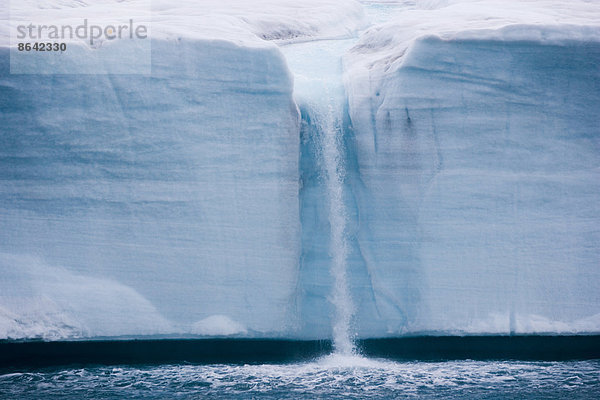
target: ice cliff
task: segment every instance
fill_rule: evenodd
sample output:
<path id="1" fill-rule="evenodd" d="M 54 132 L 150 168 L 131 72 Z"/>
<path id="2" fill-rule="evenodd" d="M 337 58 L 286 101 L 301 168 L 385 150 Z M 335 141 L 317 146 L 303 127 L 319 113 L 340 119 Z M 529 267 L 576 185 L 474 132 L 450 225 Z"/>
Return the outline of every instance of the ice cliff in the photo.
<path id="1" fill-rule="evenodd" d="M 516 332 L 597 330 L 600 274 L 600 224 L 600 148 L 598 108 L 600 104 L 600 15 L 597 4 L 585 3 L 471 1 L 442 3 L 427 10 L 410 9 L 388 23 L 368 29 L 345 57 L 349 113 L 353 127 L 352 151 L 357 165 L 351 186 L 357 203 L 357 240 L 362 262 L 368 271 L 377 313 L 364 311 L 362 326 L 382 325 L 372 332 L 396 332 L 399 326 L 409 331 L 474 332 Z"/>
<path id="2" fill-rule="evenodd" d="M 219 14 L 205 15 L 210 4 L 201 3 L 196 19 L 190 8 L 193 3 L 154 3 L 152 75 L 9 75 L 8 47 L 2 47 L 0 177 L 1 286 L 0 305 L 3 309 L 0 337 L 40 336 L 47 337 L 213 332 L 202 328 L 206 318 L 221 314 L 250 330 L 270 336 L 289 331 L 293 318 L 290 301 L 294 294 L 300 246 L 298 147 L 299 113 L 292 97 L 293 79 L 277 46 L 258 36 L 279 36 L 282 23 L 273 27 L 241 2 L 230 2 L 253 20 Z M 309 36 L 319 31 L 327 2 L 321 2 L 317 13 L 294 17 L 303 7 L 283 7 L 266 0 L 262 6 L 300 25 L 287 26 L 292 31 Z M 86 68 L 98 68 L 82 56 L 74 60 Z M 227 9 L 227 2 L 219 2 L 219 7 Z M 263 23 L 274 30 L 260 29 Z"/>
<path id="3" fill-rule="evenodd" d="M 331 290 L 336 272 L 327 266 L 337 257 L 331 243 L 343 242 L 344 275 L 352 306 L 351 332 L 364 337 L 423 333 L 600 332 L 600 54 L 600 6 L 591 2 L 400 1 L 388 2 L 239 0 L 170 2 L 152 1 L 152 74 L 122 75 L 115 74 L 11 75 L 7 33 L 2 32 L 0 48 L 0 339 L 157 335 L 218 335 L 309 338 L 330 336 L 336 312 Z M 93 7 L 96 15 L 109 17 L 114 7 L 135 14 L 139 2 L 29 1 L 17 7 L 17 16 L 46 10 L 71 21 L 76 7 Z M 324 150 L 327 115 L 335 112 L 334 130 L 340 134 L 339 156 Z M 318 77 L 337 75 L 339 86 L 320 85 Z M 325 54 L 309 50 L 313 43 L 337 48 Z M 92 71 L 94 57 L 71 60 Z M 336 235 L 330 224 L 343 216 L 344 230 Z M 344 211 L 332 219 L 332 197 Z M 291 59 L 306 50 L 310 55 L 300 64 Z M 334 187 L 327 183 L 327 171 L 340 182 Z M 330 54 L 339 56 L 339 70 L 331 65 Z"/>

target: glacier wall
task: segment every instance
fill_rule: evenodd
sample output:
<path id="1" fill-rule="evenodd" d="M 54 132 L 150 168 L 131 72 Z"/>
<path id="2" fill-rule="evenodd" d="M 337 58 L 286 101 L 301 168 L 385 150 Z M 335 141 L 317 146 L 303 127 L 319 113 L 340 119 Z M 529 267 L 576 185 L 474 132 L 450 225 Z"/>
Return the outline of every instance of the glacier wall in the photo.
<path id="1" fill-rule="evenodd" d="M 274 336 L 288 328 L 290 300 L 293 296 L 300 245 L 298 146 L 299 114 L 292 97 L 292 79 L 282 56 L 275 46 L 239 46 L 223 40 L 154 40 L 152 75 L 10 75 L 6 47 L 1 54 L 0 216 L 0 305 L 2 309 L 0 336 L 84 336 L 206 332 L 204 319 L 224 314 L 237 333 L 251 330 Z"/>
<path id="2" fill-rule="evenodd" d="M 486 1 L 405 2 L 423 10 L 398 10 L 377 2 L 368 10 L 378 24 L 364 31 L 362 6 L 351 0 L 246 1 L 185 1 L 176 3 L 153 1 L 152 75 L 10 75 L 8 47 L 0 31 L 0 338 L 46 338 L 155 335 L 326 338 L 342 325 L 342 336 L 378 337 L 425 333 L 600 333 L 600 130 L 600 27 L 594 3 L 572 2 L 567 11 L 552 0 L 517 3 Z M 59 10 L 86 5 L 110 16 L 114 2 L 50 1 Z M 98 72 L 92 58 L 77 58 L 80 68 Z"/>
<path id="3" fill-rule="evenodd" d="M 367 68 L 356 54 L 368 50 L 369 37 L 358 43 L 347 60 L 347 86 L 356 153 L 357 171 L 352 185 L 359 216 L 358 247 L 369 272 L 378 311 L 375 317 L 364 315 L 362 319 L 380 319 L 386 325 L 398 320 L 401 332 L 524 332 L 597 331 L 599 318 L 600 246 L 600 118 L 595 110 L 600 108 L 600 44 L 574 41 L 547 43 L 542 41 L 458 38 L 448 39 L 424 35 L 396 54 L 384 48 Z M 513 27 L 494 33 L 498 36 L 511 36 Z M 389 333 L 399 329 L 390 325 Z"/>

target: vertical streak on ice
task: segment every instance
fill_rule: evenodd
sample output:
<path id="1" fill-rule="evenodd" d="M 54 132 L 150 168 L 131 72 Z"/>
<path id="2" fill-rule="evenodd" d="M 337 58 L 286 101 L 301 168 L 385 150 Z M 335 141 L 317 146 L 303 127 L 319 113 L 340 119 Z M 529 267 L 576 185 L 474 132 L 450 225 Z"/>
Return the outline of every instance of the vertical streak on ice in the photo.
<path id="1" fill-rule="evenodd" d="M 317 120 L 321 134 L 321 144 L 323 172 L 326 183 L 328 201 L 330 230 L 330 246 L 331 264 L 330 268 L 333 279 L 331 298 L 334 307 L 335 315 L 333 321 L 333 338 L 335 351 L 344 354 L 352 354 L 354 350 L 354 344 L 351 338 L 350 328 L 353 311 L 353 306 L 348 284 L 347 271 L 348 246 L 346 232 L 347 213 L 345 207 L 343 195 L 343 186 L 345 175 L 345 171 L 343 163 L 343 150 L 341 112 L 334 99 L 330 98 L 326 108 Z"/>

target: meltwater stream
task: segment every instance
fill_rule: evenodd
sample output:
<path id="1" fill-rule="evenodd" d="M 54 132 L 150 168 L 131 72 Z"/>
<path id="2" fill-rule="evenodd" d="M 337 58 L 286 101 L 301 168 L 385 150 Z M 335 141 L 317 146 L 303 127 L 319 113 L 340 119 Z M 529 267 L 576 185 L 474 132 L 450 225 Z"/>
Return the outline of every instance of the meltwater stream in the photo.
<path id="1" fill-rule="evenodd" d="M 348 258 L 350 249 L 348 234 L 348 212 L 344 198 L 344 182 L 346 178 L 344 138 L 344 116 L 347 99 L 343 82 L 342 56 L 357 42 L 359 33 L 356 37 L 295 43 L 284 45 L 280 47 L 294 76 L 294 97 L 302 112 L 304 123 L 309 125 L 317 148 L 315 156 L 320 177 L 324 184 L 329 228 L 329 270 L 332 280 L 329 298 L 334 310 L 332 318 L 332 336 L 335 353 L 343 355 L 357 354 L 353 338 L 352 322 L 355 310 L 349 285 L 348 268 Z M 405 0 L 390 4 L 364 1 L 367 25 L 379 24 L 388 20 L 398 13 L 414 7 L 415 1 Z"/>
<path id="2" fill-rule="evenodd" d="M 330 226 L 329 239 L 330 272 L 333 281 L 330 299 L 335 313 L 332 317 L 332 332 L 334 349 L 336 353 L 349 355 L 355 352 L 351 327 L 354 308 L 348 282 L 347 269 L 348 248 L 347 229 L 347 213 L 344 201 L 344 182 L 345 176 L 343 134 L 343 117 L 345 98 L 342 76 L 341 56 L 354 42 L 353 38 L 345 40 L 329 40 L 288 45 L 282 49 L 295 78 L 294 89 L 296 100 L 307 123 L 311 125 L 316 137 L 317 160 L 320 177 L 325 185 L 328 221 Z"/>
<path id="3" fill-rule="evenodd" d="M 350 356 L 357 353 L 353 339 L 354 335 L 352 327 L 355 310 L 349 283 L 348 268 L 348 260 L 350 249 L 348 233 L 348 211 L 345 200 L 344 185 L 346 178 L 344 135 L 344 115 L 347 105 L 347 98 L 343 82 L 342 56 L 357 42 L 360 32 L 355 37 L 338 39 L 312 41 L 287 44 L 280 47 L 294 76 L 294 97 L 302 112 L 304 123 L 310 126 L 310 137 L 314 140 L 316 169 L 325 189 L 325 202 L 328 206 L 326 212 L 329 225 L 329 272 L 332 279 L 329 299 L 333 307 L 331 329 L 335 354 Z M 364 1 L 367 26 L 384 22 L 388 20 L 398 13 L 414 7 L 415 1 L 405 0 L 390 4 L 377 2 Z"/>

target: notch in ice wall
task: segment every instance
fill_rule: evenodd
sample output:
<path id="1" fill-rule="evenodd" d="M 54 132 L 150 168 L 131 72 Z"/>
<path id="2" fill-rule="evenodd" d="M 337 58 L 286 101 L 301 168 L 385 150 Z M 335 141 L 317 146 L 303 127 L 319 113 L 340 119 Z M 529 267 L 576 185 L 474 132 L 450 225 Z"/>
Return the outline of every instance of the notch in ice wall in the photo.
<path id="1" fill-rule="evenodd" d="M 335 352 L 350 354 L 354 352 L 353 335 L 353 318 L 355 310 L 350 287 L 350 265 L 351 236 L 348 228 L 350 216 L 347 207 L 348 194 L 346 185 L 345 112 L 346 101 L 341 78 L 342 74 L 341 56 L 353 40 L 334 40 L 290 45 L 282 48 L 295 77 L 295 97 L 302 112 L 300 172 L 302 183 L 300 192 L 302 231 L 302 253 L 298 285 L 299 311 L 305 334 L 332 337 Z"/>

